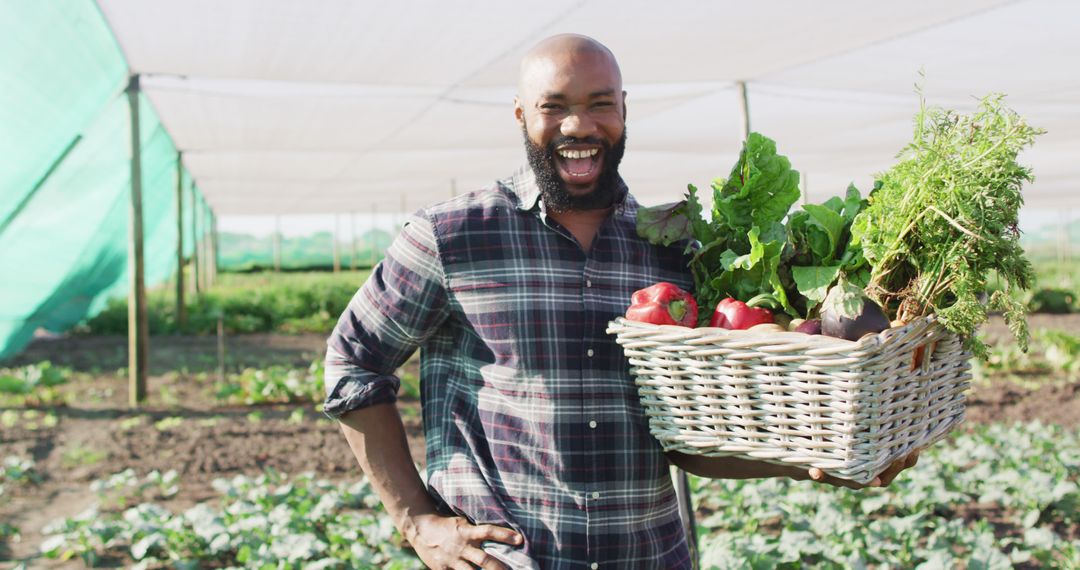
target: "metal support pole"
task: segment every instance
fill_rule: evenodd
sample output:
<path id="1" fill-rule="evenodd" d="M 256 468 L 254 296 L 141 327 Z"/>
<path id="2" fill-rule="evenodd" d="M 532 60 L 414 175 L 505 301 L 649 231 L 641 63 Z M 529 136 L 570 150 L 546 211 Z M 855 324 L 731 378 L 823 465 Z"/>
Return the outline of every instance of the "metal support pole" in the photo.
<path id="1" fill-rule="evenodd" d="M 187 318 L 186 306 L 184 296 L 184 262 L 183 199 L 183 176 L 182 153 L 177 151 L 176 168 L 176 190 L 175 194 L 176 204 L 177 240 L 177 266 L 176 289 L 176 306 L 175 311 L 178 331 L 182 331 L 186 328 Z"/>
<path id="2" fill-rule="evenodd" d="M 200 246 L 200 256 L 201 266 L 199 274 L 200 280 L 200 286 L 203 292 L 209 290 L 209 268 L 210 264 L 209 253 L 209 227 L 208 204 L 201 202 L 200 215 L 200 225 L 201 235 L 198 243 Z"/>
<path id="3" fill-rule="evenodd" d="M 219 245 L 218 222 L 216 214 L 211 209 L 210 238 L 210 256 L 211 260 L 210 271 L 210 285 L 216 284 L 219 267 L 219 255 L 220 249 Z"/>
<path id="4" fill-rule="evenodd" d="M 376 216 L 377 206 L 373 203 L 371 206 L 371 226 L 368 233 L 369 239 L 369 245 L 371 257 L 371 263 L 370 265 L 373 269 L 377 262 L 377 252 L 376 250 L 377 246 L 375 242 L 376 234 Z"/>
<path id="5" fill-rule="evenodd" d="M 273 254 L 274 272 L 281 272 L 282 253 L 281 234 L 281 218 L 278 214 L 275 218 L 275 231 L 273 237 Z"/>
<path id="6" fill-rule="evenodd" d="M 801 176 L 800 183 L 801 181 L 801 186 L 802 204 L 805 205 L 809 203 L 808 198 L 808 174 L 804 171 L 800 172 Z"/>
<path id="7" fill-rule="evenodd" d="M 131 149 L 130 182 L 129 280 L 128 325 L 129 353 L 128 375 L 129 379 L 129 405 L 136 408 L 146 399 L 147 385 L 148 327 L 144 273 L 144 246 L 141 165 L 141 134 L 139 118 L 139 75 L 130 77 L 127 93 L 130 109 Z"/>
<path id="8" fill-rule="evenodd" d="M 217 315 L 217 342 L 218 372 L 219 380 L 223 385 L 226 380 L 226 370 L 225 357 L 226 353 L 225 342 L 224 317 L 223 312 L 219 311 Z"/>
<path id="9" fill-rule="evenodd" d="M 339 273 L 341 269 L 340 248 L 340 217 L 338 213 L 334 213 L 334 231 L 332 235 L 332 249 L 333 271 L 335 273 Z"/>
<path id="10" fill-rule="evenodd" d="M 200 250 L 200 231 L 201 225 L 199 221 L 201 206 L 198 197 L 193 185 L 191 194 L 192 196 L 192 239 L 193 245 L 192 264 L 191 262 L 193 272 L 192 279 L 196 296 L 200 295 L 202 291 L 201 266 L 201 261 L 202 253 Z"/>
<path id="11" fill-rule="evenodd" d="M 742 138 L 744 142 L 747 139 L 751 131 L 749 107 L 748 101 L 747 86 L 745 81 L 738 81 L 736 84 L 739 96 L 741 111 L 741 118 Z"/>
<path id="12" fill-rule="evenodd" d="M 350 266 L 352 271 L 357 271 L 357 263 L 358 245 L 356 229 L 356 216 L 355 212 L 350 212 L 351 245 Z"/>
<path id="13" fill-rule="evenodd" d="M 450 194 L 451 198 L 453 198 L 457 196 L 457 188 L 456 179 L 451 179 L 450 184 Z"/>

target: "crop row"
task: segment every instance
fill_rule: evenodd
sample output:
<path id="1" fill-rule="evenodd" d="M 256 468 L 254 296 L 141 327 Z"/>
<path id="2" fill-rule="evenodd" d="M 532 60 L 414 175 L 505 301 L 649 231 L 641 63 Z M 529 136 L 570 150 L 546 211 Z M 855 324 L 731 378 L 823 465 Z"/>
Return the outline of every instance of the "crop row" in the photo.
<path id="1" fill-rule="evenodd" d="M 920 462 L 885 489 L 852 491 L 784 480 L 741 481 L 693 479 L 703 568 L 1009 568 L 1020 563 L 1032 567 L 1080 568 L 1080 432 L 1036 424 L 983 426 L 961 433 L 925 452 Z M 253 478 L 241 476 L 214 481 L 219 498 L 176 513 L 158 504 L 176 495 L 180 484 L 175 473 L 151 473 L 141 478 L 129 470 L 91 485 L 100 500 L 92 510 L 49 524 L 40 552 L 48 558 L 81 558 L 88 566 L 108 555 L 132 559 L 137 567 L 194 568 L 209 562 L 260 568 L 415 568 L 420 564 L 394 530 L 367 482 L 331 483 L 308 474 L 291 477 L 272 472 Z M 32 464 L 9 459 L 9 485 L 33 485 Z"/>

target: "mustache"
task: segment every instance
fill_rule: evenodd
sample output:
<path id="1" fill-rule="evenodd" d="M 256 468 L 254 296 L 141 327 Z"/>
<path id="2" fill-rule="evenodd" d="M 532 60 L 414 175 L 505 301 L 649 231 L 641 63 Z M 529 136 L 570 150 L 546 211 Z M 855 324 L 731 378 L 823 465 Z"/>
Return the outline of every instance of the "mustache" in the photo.
<path id="1" fill-rule="evenodd" d="M 548 145 L 548 150 L 553 151 L 554 149 L 564 145 L 581 144 L 587 144 L 600 146 L 606 149 L 610 146 L 606 141 L 598 137 L 589 137 L 581 138 L 569 136 L 560 136 L 551 140 Z"/>

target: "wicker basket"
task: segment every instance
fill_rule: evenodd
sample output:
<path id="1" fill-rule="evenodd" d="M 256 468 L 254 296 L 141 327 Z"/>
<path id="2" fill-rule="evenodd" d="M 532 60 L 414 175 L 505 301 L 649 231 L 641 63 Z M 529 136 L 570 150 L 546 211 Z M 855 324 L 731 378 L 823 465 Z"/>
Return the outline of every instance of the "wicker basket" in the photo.
<path id="1" fill-rule="evenodd" d="M 969 355 L 960 342 L 931 316 L 855 341 L 791 332 L 758 332 L 645 324 L 620 318 L 609 323 L 608 334 L 615 334 L 629 361 L 652 432 L 666 450 L 710 456 L 734 455 L 777 463 L 820 468 L 835 476 L 866 484 L 895 460 L 939 440 L 964 419 L 965 391 L 970 382 Z"/>

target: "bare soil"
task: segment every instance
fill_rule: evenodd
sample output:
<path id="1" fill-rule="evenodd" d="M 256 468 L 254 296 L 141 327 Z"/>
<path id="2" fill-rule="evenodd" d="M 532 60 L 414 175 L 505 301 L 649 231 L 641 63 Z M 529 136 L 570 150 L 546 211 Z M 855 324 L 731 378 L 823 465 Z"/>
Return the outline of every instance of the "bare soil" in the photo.
<path id="1" fill-rule="evenodd" d="M 126 339 L 122 337 L 74 337 L 38 340 L 16 358 L 1 365 L 15 366 L 47 360 L 79 371 L 76 380 L 62 388 L 71 395 L 68 405 L 32 409 L 38 415 L 0 431 L 0 458 L 12 455 L 34 459 L 41 482 L 12 488 L 0 500 L 0 524 L 11 524 L 23 531 L 20 541 L 0 542 L 0 569 L 34 556 L 43 538 L 39 529 L 53 520 L 78 514 L 97 500 L 88 483 L 131 467 L 141 476 L 153 470 L 180 472 L 181 492 L 161 505 L 177 510 L 216 496 L 209 484 L 216 478 L 260 474 L 269 469 L 291 474 L 310 472 L 331 480 L 347 480 L 362 476 L 336 424 L 315 410 L 314 405 L 225 406 L 213 395 L 218 366 L 216 338 L 208 337 L 168 336 L 151 339 L 149 398 L 138 410 L 127 405 Z M 974 386 L 969 396 L 967 423 L 1042 421 L 1072 427 L 1080 425 L 1080 382 L 1065 380 L 1030 384 L 999 382 Z M 279 364 L 304 368 L 323 355 L 326 340 L 320 336 L 259 335 L 233 336 L 226 344 L 226 366 L 230 370 Z M 405 399 L 399 402 L 415 461 L 422 466 L 424 449 L 418 401 Z M 1050 328 L 1080 333 L 1080 315 L 1035 315 L 1029 320 L 1033 328 Z M 998 319 L 989 324 L 986 333 L 991 342 L 1009 342 L 1008 331 Z M 78 562 L 59 563 L 40 559 L 31 560 L 31 567 L 82 567 Z M 56 423 L 40 421 L 46 414 L 55 414 Z M 23 417 L 29 408 L 8 408 Z"/>

